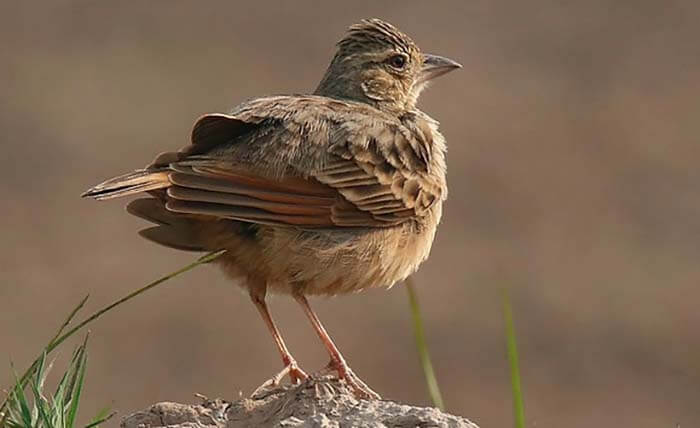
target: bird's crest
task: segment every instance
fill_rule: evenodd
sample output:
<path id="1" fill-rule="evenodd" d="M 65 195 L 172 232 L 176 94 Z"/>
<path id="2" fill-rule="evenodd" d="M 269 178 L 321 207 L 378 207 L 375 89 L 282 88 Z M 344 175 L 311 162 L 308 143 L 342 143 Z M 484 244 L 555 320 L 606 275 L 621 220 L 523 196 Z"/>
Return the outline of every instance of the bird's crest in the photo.
<path id="1" fill-rule="evenodd" d="M 366 49 L 368 45 L 373 45 L 392 48 L 399 49 L 409 55 L 418 50 L 416 45 L 411 38 L 389 23 L 380 19 L 374 18 L 361 20 L 361 22 L 350 26 L 347 35 L 337 43 L 339 50 L 347 50 Z"/>

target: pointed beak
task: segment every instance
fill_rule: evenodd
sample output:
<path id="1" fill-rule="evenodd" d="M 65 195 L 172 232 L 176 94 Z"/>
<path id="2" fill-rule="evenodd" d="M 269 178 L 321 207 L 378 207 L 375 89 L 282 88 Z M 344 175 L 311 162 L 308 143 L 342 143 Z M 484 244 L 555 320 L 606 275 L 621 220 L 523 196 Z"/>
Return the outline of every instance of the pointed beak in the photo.
<path id="1" fill-rule="evenodd" d="M 424 56 L 424 60 L 419 79 L 422 83 L 428 81 L 454 70 L 462 67 L 462 65 L 455 61 L 448 58 L 436 55 L 426 54 Z"/>

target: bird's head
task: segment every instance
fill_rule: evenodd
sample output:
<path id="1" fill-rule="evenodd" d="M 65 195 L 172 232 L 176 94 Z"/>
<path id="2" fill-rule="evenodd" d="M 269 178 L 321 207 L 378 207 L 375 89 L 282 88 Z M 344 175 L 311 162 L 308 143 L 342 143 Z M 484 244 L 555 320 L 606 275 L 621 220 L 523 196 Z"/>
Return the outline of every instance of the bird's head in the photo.
<path id="1" fill-rule="evenodd" d="M 355 100 L 373 105 L 380 109 L 395 112 L 410 110 L 414 107 L 421 92 L 431 80 L 448 72 L 461 67 L 459 63 L 444 57 L 422 53 L 418 47 L 409 37 L 387 22 L 377 19 L 367 19 L 350 27 L 346 36 L 337 44 L 338 50 L 316 92 L 321 95 Z"/>

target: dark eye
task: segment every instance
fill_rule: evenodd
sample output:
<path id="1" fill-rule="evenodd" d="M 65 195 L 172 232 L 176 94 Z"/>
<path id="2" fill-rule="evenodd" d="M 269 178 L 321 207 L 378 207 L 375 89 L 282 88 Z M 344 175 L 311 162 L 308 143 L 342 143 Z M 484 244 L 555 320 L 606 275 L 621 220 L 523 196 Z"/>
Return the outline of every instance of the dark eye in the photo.
<path id="1" fill-rule="evenodd" d="M 393 67 L 397 69 L 403 69 L 406 64 L 406 57 L 403 55 L 395 55 L 389 58 L 389 64 Z"/>

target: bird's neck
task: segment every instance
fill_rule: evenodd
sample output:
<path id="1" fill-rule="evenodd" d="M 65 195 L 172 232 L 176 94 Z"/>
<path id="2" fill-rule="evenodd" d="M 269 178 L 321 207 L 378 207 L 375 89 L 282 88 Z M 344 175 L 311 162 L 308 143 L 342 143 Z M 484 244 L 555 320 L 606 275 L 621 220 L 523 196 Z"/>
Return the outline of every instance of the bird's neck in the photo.
<path id="1" fill-rule="evenodd" d="M 369 96 L 362 84 L 363 81 L 358 70 L 349 69 L 346 67 L 342 67 L 335 61 L 333 61 L 313 94 L 327 97 L 364 103 L 376 108 L 384 112 L 398 116 L 402 115 L 406 110 L 406 106 L 390 100 L 373 98 Z"/>

